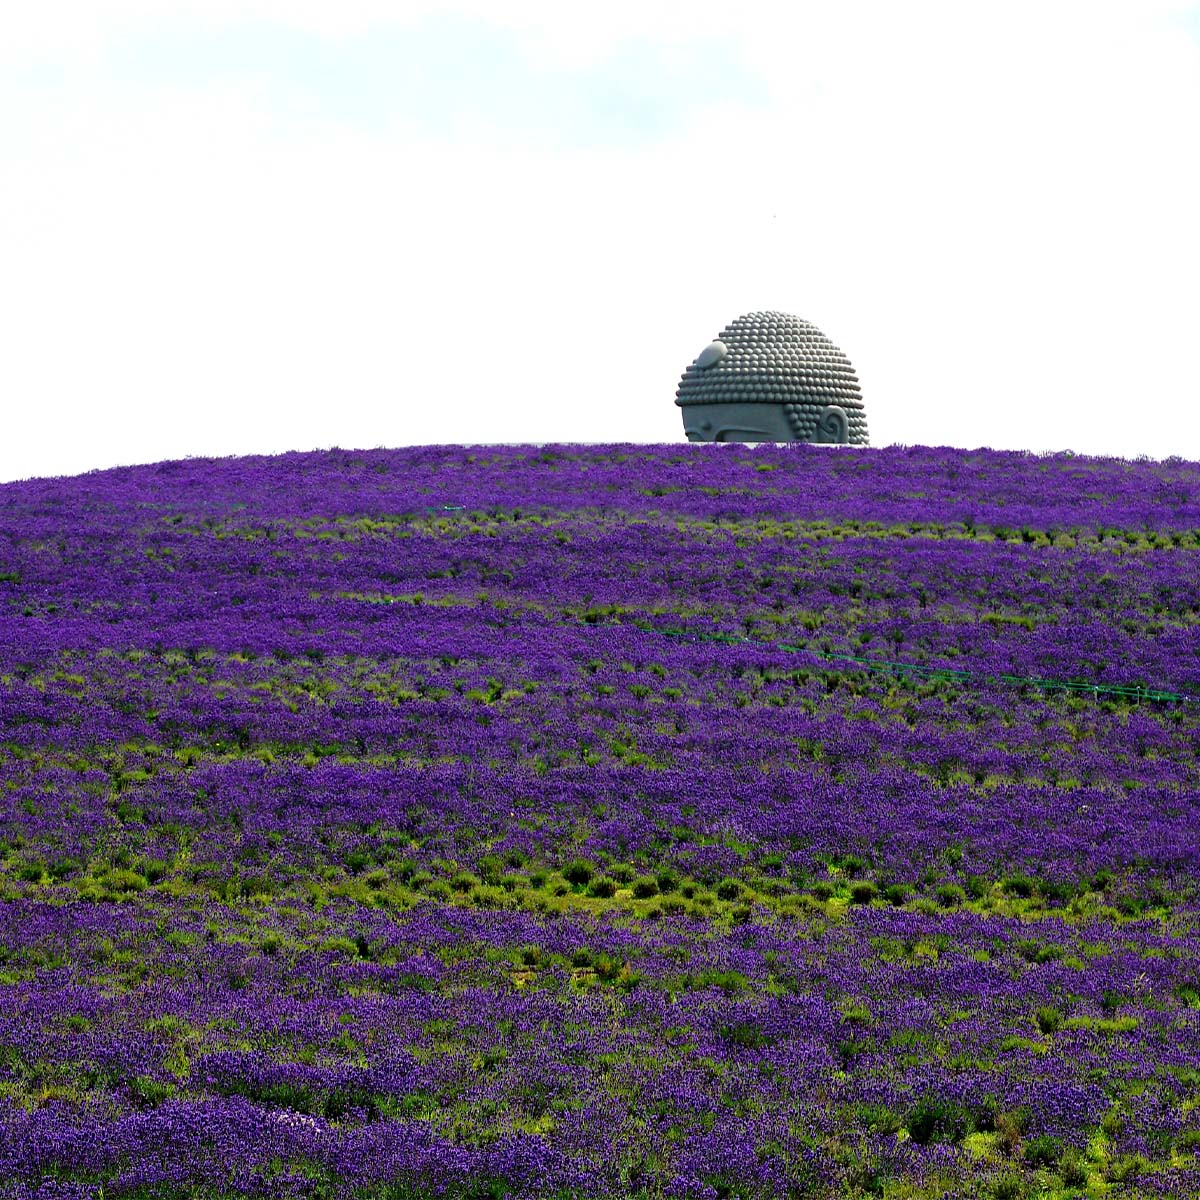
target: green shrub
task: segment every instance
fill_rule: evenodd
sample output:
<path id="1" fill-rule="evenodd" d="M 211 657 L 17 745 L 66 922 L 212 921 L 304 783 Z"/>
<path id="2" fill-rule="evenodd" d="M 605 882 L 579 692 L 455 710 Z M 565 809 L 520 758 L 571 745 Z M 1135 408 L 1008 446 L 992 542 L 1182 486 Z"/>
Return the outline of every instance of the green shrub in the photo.
<path id="1" fill-rule="evenodd" d="M 227 887 L 227 898 L 233 899 L 238 896 L 248 899 L 255 896 L 272 896 L 275 891 L 275 882 L 270 876 L 260 874 L 244 876 L 230 883 Z"/>
<path id="2" fill-rule="evenodd" d="M 760 1028 L 756 1022 L 745 1020 L 727 1024 L 721 1027 L 719 1032 L 723 1040 L 733 1045 L 748 1049 L 756 1049 L 766 1045 L 769 1039 L 766 1033 Z"/>
<path id="3" fill-rule="evenodd" d="M 936 1142 L 953 1144 L 960 1142 L 970 1130 L 970 1123 L 966 1109 L 959 1103 L 934 1097 L 927 1097 L 920 1100 L 906 1116 L 905 1125 L 913 1142 L 919 1145 L 926 1145 Z"/>
<path id="4" fill-rule="evenodd" d="M 633 885 L 633 894 L 635 898 L 642 899 L 649 899 L 659 894 L 659 888 L 656 880 L 653 877 L 646 876 L 636 879 Z"/>
<path id="5" fill-rule="evenodd" d="M 57 860 L 50 864 L 47 869 L 51 877 L 56 881 L 60 881 L 78 872 L 81 868 L 81 864 L 73 858 L 67 857 Z"/>
<path id="6" fill-rule="evenodd" d="M 481 907 L 491 909 L 506 909 L 512 907 L 514 903 L 502 889 L 485 885 L 481 885 L 473 890 L 470 894 L 470 898 L 473 903 Z"/>
<path id="7" fill-rule="evenodd" d="M 1020 939 L 1015 943 L 1015 947 L 1020 955 L 1031 963 L 1042 964 L 1062 958 L 1065 954 L 1064 948 L 1054 943 L 1041 942 L 1035 939 Z"/>
<path id="8" fill-rule="evenodd" d="M 1088 1173 L 1087 1166 L 1079 1150 L 1074 1147 L 1068 1147 L 1061 1159 L 1059 1166 L 1059 1172 L 1065 1186 L 1076 1188 L 1086 1186 L 1088 1182 Z"/>
<path id="9" fill-rule="evenodd" d="M 877 893 L 875 885 L 868 881 L 860 881 L 853 884 L 850 890 L 851 902 L 858 904 L 870 904 L 875 898 Z"/>
<path id="10" fill-rule="evenodd" d="M 1101 1122 L 1101 1129 L 1108 1137 L 1118 1138 L 1125 1132 L 1126 1122 L 1124 1115 L 1115 1109 L 1111 1109 L 1104 1117 Z"/>
<path id="11" fill-rule="evenodd" d="M 1113 1181 L 1119 1183 L 1134 1180 L 1149 1170 L 1150 1164 L 1144 1155 L 1136 1153 L 1119 1157 L 1110 1163 L 1109 1173 Z"/>
<path id="12" fill-rule="evenodd" d="M 595 873 L 593 865 L 588 861 L 581 859 L 575 859 L 567 864 L 562 871 L 563 877 L 573 885 L 582 887 L 587 885 Z"/>
<path id="13" fill-rule="evenodd" d="M 999 1113 L 996 1117 L 995 1124 L 999 1147 L 1008 1155 L 1014 1154 L 1020 1146 L 1030 1120 L 1030 1113 L 1027 1107 L 1023 1106 L 1018 1109 Z"/>
<path id="14" fill-rule="evenodd" d="M 903 1116 L 883 1103 L 860 1102 L 853 1103 L 850 1110 L 856 1124 L 867 1129 L 873 1133 L 888 1135 L 898 1133 L 904 1126 Z"/>
<path id="15" fill-rule="evenodd" d="M 717 884 L 715 891 L 718 897 L 723 900 L 728 901 L 736 900 L 741 895 L 742 889 L 741 884 L 737 880 L 727 877 Z"/>
<path id="16" fill-rule="evenodd" d="M 999 1179 L 993 1184 L 992 1193 L 994 1200 L 1023 1200 L 1026 1195 L 1026 1184 L 1020 1175 L 1010 1174 Z"/>
<path id="17" fill-rule="evenodd" d="M 482 857 L 478 864 L 478 875 L 483 882 L 490 885 L 495 885 L 499 883 L 504 870 L 503 860 L 497 855 L 491 854 Z"/>
<path id="18" fill-rule="evenodd" d="M 141 874 L 131 870 L 123 869 L 116 869 L 108 871 L 103 880 L 105 886 L 111 890 L 119 893 L 140 892 L 148 885 L 147 879 Z"/>
<path id="19" fill-rule="evenodd" d="M 841 1016 L 843 1021 L 852 1025 L 864 1025 L 869 1023 L 871 1019 L 870 1009 L 864 1004 L 859 1002 L 845 1002 L 841 1009 Z"/>
<path id="20" fill-rule="evenodd" d="M 1069 883 L 1058 881 L 1042 880 L 1037 884 L 1039 894 L 1046 900 L 1053 904 L 1060 904 L 1071 898 L 1075 890 Z"/>
<path id="21" fill-rule="evenodd" d="M 404 858 L 390 864 L 388 871 L 391 878 L 400 883 L 415 886 L 418 875 L 418 867 L 411 859 Z"/>
<path id="22" fill-rule="evenodd" d="M 613 982 L 619 975 L 623 965 L 621 961 L 607 954 L 602 953 L 595 956 L 592 964 L 598 978 L 605 982 Z"/>
<path id="23" fill-rule="evenodd" d="M 144 1075 L 139 1075 L 132 1083 L 129 1090 L 135 1102 L 142 1107 L 153 1107 L 174 1096 L 176 1092 L 175 1086 L 168 1082 L 159 1081 Z"/>
<path id="24" fill-rule="evenodd" d="M 1040 1135 L 1027 1141 L 1024 1148 L 1024 1158 L 1031 1166 L 1048 1168 L 1056 1165 L 1062 1156 L 1063 1144 L 1060 1138 L 1048 1135 Z"/>
<path id="25" fill-rule="evenodd" d="M 1002 887 L 1008 894 L 1023 898 L 1028 898 L 1032 896 L 1036 886 L 1034 880 L 1025 875 L 1016 874 L 1004 879 Z"/>
<path id="26" fill-rule="evenodd" d="M 590 884 L 588 890 L 590 895 L 600 898 L 611 898 L 617 892 L 617 883 L 612 879 L 604 876 L 600 876 L 593 879 Z"/>
<path id="27" fill-rule="evenodd" d="M 895 906 L 902 906 L 905 902 L 909 894 L 910 890 L 907 885 L 899 883 L 893 883 L 886 887 L 883 894 L 885 899 L 891 904 Z"/>
<path id="28" fill-rule="evenodd" d="M 477 1056 L 473 1064 L 477 1070 L 484 1072 L 492 1071 L 508 1059 L 508 1050 L 502 1046 L 495 1046 L 483 1052 Z"/>
<path id="29" fill-rule="evenodd" d="M 1040 1031 L 1045 1034 L 1051 1034 L 1058 1030 L 1062 1023 L 1063 1018 L 1059 1010 L 1051 1006 L 1042 1006 L 1037 1009 L 1035 1016 L 1036 1023 Z"/>
<path id="30" fill-rule="evenodd" d="M 935 893 L 939 904 L 943 907 L 956 907 L 966 902 L 966 893 L 962 887 L 953 883 L 944 883 L 937 888 Z"/>
<path id="31" fill-rule="evenodd" d="M 655 878 L 659 891 L 666 895 L 675 891 L 679 886 L 680 878 L 677 872 L 671 867 L 661 868 L 656 874 Z"/>
<path id="32" fill-rule="evenodd" d="M 343 859 L 343 863 L 347 871 L 354 876 L 360 873 L 371 861 L 370 857 L 366 851 L 360 848 L 355 848 L 346 854 Z"/>
<path id="33" fill-rule="evenodd" d="M 691 990 L 698 990 L 710 987 L 717 987 L 727 996 L 737 995 L 749 988 L 749 979 L 743 974 L 735 970 L 725 971 L 710 969 L 704 969 L 689 977 L 688 985 Z"/>
<path id="34" fill-rule="evenodd" d="M 1190 979 L 1182 982 L 1175 987 L 1174 994 L 1181 1004 L 1188 1008 L 1200 1008 L 1200 980 Z"/>

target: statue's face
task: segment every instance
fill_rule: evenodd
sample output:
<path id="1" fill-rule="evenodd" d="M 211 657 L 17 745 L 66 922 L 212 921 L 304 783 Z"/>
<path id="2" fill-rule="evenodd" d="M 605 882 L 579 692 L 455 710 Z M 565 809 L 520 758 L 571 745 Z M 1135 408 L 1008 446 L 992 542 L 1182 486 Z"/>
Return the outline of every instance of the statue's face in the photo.
<path id="1" fill-rule="evenodd" d="M 690 442 L 781 442 L 794 440 L 783 405 L 757 403 L 690 405 L 682 408 L 685 431 Z"/>

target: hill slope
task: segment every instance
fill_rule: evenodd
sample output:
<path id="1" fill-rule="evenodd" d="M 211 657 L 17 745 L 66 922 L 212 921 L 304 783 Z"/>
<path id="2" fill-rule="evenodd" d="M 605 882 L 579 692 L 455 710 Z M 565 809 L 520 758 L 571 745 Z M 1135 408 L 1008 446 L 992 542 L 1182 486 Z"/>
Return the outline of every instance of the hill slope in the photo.
<path id="1" fill-rule="evenodd" d="M 1200 466 L 948 449 L 686 446 L 382 449 L 181 462 L 0 486 L 0 1181 L 0 1197 L 202 1195 L 680 1196 L 979 1195 L 1200 1193 L 1200 833 Z"/>

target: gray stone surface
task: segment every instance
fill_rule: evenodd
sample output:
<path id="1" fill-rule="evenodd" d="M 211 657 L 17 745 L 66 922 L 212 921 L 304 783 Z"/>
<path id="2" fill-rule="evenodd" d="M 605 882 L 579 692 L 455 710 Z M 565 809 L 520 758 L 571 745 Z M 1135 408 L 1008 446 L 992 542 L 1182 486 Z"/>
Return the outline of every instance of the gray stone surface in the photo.
<path id="1" fill-rule="evenodd" d="M 847 357 L 813 325 L 793 315 L 775 312 L 755 312 L 737 318 L 685 370 L 677 391 L 676 404 L 681 407 L 686 434 L 691 441 L 802 441 L 866 445 L 868 441 L 866 419 L 857 377 Z"/>
<path id="2" fill-rule="evenodd" d="M 698 405 L 684 410 L 685 429 L 691 441 L 729 441 L 746 442 L 795 440 L 786 412 L 781 405 L 735 403 Z"/>
<path id="3" fill-rule="evenodd" d="M 703 350 L 696 360 L 696 367 L 702 371 L 714 365 L 727 355 L 728 347 L 722 342 L 718 340 L 713 342 Z"/>

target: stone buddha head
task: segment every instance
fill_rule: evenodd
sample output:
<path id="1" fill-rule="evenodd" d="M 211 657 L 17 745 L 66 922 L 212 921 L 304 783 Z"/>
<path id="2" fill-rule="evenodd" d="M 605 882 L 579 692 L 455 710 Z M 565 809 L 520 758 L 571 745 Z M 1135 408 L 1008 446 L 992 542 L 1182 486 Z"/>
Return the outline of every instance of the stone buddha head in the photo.
<path id="1" fill-rule="evenodd" d="M 793 441 L 867 445 L 866 419 L 857 378 L 849 360 L 815 326 L 794 316 L 776 312 L 754 312 L 738 318 L 720 333 L 684 372 L 677 391 L 676 404 L 681 406 L 685 431 L 690 441 Z"/>

